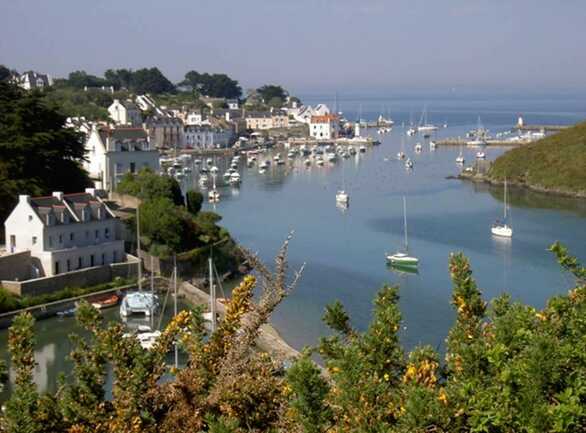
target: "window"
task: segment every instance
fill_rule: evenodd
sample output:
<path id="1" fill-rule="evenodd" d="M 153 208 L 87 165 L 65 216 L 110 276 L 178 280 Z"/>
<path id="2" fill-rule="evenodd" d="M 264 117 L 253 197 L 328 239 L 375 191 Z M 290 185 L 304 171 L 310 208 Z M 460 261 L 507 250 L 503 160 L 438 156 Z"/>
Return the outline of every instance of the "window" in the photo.
<path id="1" fill-rule="evenodd" d="M 105 265 L 105 253 L 102 253 L 101 258 L 101 264 L 104 265 Z"/>
<path id="2" fill-rule="evenodd" d="M 67 259 L 66 263 L 67 265 L 67 270 L 68 272 L 71 271 L 71 263 L 70 259 Z"/>
<path id="3" fill-rule="evenodd" d="M 94 265 L 94 255 L 92 255 L 94 254 L 90 255 L 90 267 L 93 267 Z"/>
<path id="4" fill-rule="evenodd" d="M 49 247 L 52 247 L 53 245 L 53 240 L 51 235 L 50 237 L 49 235 L 48 240 Z"/>
<path id="5" fill-rule="evenodd" d="M 99 230 L 95 230 L 95 239 L 99 239 Z"/>
<path id="6" fill-rule="evenodd" d="M 59 236 L 59 243 L 61 244 L 63 242 L 63 238 L 61 233 Z"/>
<path id="7" fill-rule="evenodd" d="M 83 266 L 83 259 L 84 258 L 80 257 L 78 259 L 78 269 L 81 269 Z"/>
<path id="8" fill-rule="evenodd" d="M 74 234 L 72 231 L 70 234 L 70 241 L 74 241 Z"/>
<path id="9" fill-rule="evenodd" d="M 59 261 L 56 261 L 54 265 L 54 274 L 56 275 L 60 273 L 60 265 Z"/>
<path id="10" fill-rule="evenodd" d="M 32 243 L 33 245 L 37 243 L 37 238 L 38 237 L 34 236 L 32 238 Z"/>
<path id="11" fill-rule="evenodd" d="M 32 221 L 33 217 L 32 215 L 28 215 L 28 220 L 29 222 Z"/>
<path id="12" fill-rule="evenodd" d="M 131 162 L 130 165 L 130 171 L 131 173 L 135 173 L 136 169 L 136 164 L 133 162 Z"/>
<path id="13" fill-rule="evenodd" d="M 109 228 L 105 228 L 104 233 L 104 237 L 107 239 L 109 239 L 110 235 L 109 230 Z"/>

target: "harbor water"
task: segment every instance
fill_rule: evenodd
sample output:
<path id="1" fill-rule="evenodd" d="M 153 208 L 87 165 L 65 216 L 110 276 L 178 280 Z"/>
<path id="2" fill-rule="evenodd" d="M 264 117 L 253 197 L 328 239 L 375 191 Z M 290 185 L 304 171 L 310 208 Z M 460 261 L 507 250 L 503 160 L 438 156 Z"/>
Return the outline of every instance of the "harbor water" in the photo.
<path id="1" fill-rule="evenodd" d="M 286 159 L 287 151 L 280 151 L 287 164 L 279 166 L 272 163 L 264 174 L 259 174 L 257 166 L 247 167 L 243 157 L 238 169 L 243 181 L 239 187 L 227 186 L 220 180 L 230 161 L 218 156 L 220 203 L 206 204 L 204 209 L 217 211 L 223 218 L 221 224 L 229 230 L 236 240 L 269 263 L 289 233 L 294 232 L 289 252 L 290 268 L 295 269 L 306 263 L 305 271 L 298 285 L 272 316 L 272 322 L 287 342 L 296 348 L 316 344 L 319 338 L 329 332 L 321 320 L 325 305 L 339 299 L 346 307 L 356 328 L 365 329 L 370 321 L 374 296 L 383 284 L 400 285 L 400 305 L 403 316 L 402 340 L 408 349 L 424 343 L 443 351 L 447 333 L 454 321 L 448 265 L 449 253 L 461 251 L 470 259 L 475 277 L 487 300 L 508 292 L 517 301 L 541 307 L 551 295 L 565 293 L 573 282 L 571 277 L 563 273 L 547 248 L 558 239 L 586 263 L 586 205 L 583 201 L 544 195 L 513 189 L 509 191 L 510 214 L 515 237 L 509 240 L 491 237 L 490 225 L 503 214 L 503 189 L 447 178 L 460 172 L 455 160 L 461 149 L 450 147 L 432 149 L 422 136 L 408 137 L 402 124 L 418 120 L 424 100 L 341 99 L 337 103 L 348 119 L 364 118 L 373 121 L 379 113 L 388 114 L 396 121 L 392 132 L 380 136 L 375 129 L 362 132 L 381 140 L 381 145 L 368 148 L 366 152 L 319 167 L 314 164 L 306 168 L 301 157 Z M 463 136 L 476 125 L 479 115 L 484 126 L 494 133 L 510 129 L 522 112 L 526 123 L 553 124 L 572 124 L 586 117 L 586 108 L 582 102 L 567 99 L 527 100 L 428 100 L 428 121 L 442 126 L 431 139 Z M 70 371 L 68 334 L 77 330 L 73 319 L 50 319 L 37 323 L 36 378 L 40 390 L 55 390 L 57 374 Z M 387 267 L 385 253 L 394 252 L 403 245 L 403 195 L 406 199 L 410 252 L 420 259 L 419 274 L 396 273 Z M 344 211 L 336 206 L 335 193 L 342 187 L 350 194 L 350 207 Z M 407 171 L 402 162 L 395 160 L 403 140 L 405 153 L 414 161 L 414 170 Z M 184 180 L 183 189 L 197 188 L 197 172 Z M 485 151 L 490 161 L 507 149 L 489 147 Z M 1 356 L 6 358 L 7 330 L 0 333 Z M 467 164 L 473 163 L 477 149 L 463 149 Z M 305 103 L 333 102 L 322 98 L 303 98 Z M 414 145 L 422 143 L 422 153 L 414 153 Z M 113 321 L 117 316 L 117 309 L 106 313 Z M 272 153 L 260 157 L 272 160 Z"/>

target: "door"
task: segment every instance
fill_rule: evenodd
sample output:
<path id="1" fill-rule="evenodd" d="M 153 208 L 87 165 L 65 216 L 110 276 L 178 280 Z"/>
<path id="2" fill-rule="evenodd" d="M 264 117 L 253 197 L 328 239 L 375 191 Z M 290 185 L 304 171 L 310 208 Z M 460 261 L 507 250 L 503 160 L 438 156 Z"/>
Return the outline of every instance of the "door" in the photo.
<path id="1" fill-rule="evenodd" d="M 54 265 L 54 274 L 56 275 L 60 273 L 60 262 L 58 261 L 56 261 Z"/>

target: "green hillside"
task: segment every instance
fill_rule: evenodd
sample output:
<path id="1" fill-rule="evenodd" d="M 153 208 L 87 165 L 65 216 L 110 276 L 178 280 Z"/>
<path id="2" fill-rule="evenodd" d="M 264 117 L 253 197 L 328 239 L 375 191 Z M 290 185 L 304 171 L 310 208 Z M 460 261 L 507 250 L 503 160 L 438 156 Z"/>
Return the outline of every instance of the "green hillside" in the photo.
<path id="1" fill-rule="evenodd" d="M 570 194 L 586 194 L 586 122 L 584 122 L 531 144 L 510 150 L 496 160 L 490 169 L 489 176 L 492 181 L 502 181 L 506 176 L 511 183 L 521 184 L 538 189 Z"/>

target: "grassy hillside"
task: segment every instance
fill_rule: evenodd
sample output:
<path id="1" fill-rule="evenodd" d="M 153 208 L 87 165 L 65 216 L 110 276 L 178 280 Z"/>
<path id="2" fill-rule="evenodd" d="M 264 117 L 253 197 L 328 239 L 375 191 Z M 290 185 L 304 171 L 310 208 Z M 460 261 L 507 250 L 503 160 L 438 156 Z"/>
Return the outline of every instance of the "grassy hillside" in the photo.
<path id="1" fill-rule="evenodd" d="M 531 144 L 510 150 L 495 161 L 488 175 L 493 180 L 502 181 L 506 176 L 510 182 L 537 188 L 565 193 L 586 193 L 586 121 L 575 126 Z"/>

